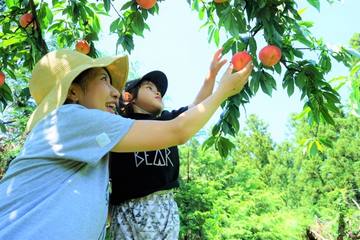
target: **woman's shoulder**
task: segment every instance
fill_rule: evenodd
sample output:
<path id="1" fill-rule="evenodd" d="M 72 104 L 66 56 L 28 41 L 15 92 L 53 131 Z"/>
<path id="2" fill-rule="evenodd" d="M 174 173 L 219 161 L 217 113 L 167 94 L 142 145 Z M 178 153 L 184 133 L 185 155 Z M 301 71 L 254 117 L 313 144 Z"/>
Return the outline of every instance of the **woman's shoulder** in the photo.
<path id="1" fill-rule="evenodd" d="M 74 111 L 81 110 L 86 110 L 87 108 L 79 104 L 65 104 L 61 106 L 54 111 L 63 112 L 73 111 L 76 110 Z"/>

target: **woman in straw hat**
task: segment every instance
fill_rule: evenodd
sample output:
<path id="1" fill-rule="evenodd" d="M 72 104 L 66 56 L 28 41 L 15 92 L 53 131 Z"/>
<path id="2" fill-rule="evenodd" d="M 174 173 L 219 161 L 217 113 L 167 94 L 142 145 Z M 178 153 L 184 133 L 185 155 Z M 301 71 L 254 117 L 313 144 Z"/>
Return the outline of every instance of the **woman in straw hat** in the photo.
<path id="1" fill-rule="evenodd" d="M 218 89 L 204 101 L 172 120 L 168 121 L 147 121 L 126 119 L 114 113 L 120 95 L 118 90 L 122 89 L 128 73 L 128 57 L 109 57 L 94 59 L 75 51 L 64 49 L 48 53 L 35 65 L 29 84 L 31 94 L 38 106 L 32 114 L 27 125 L 28 136 L 21 152 L 11 163 L 4 177 L 0 182 L 0 239 L 31 240 L 35 239 L 68 240 L 73 239 L 81 240 L 104 239 L 107 213 L 109 185 L 108 180 L 108 152 L 126 152 L 145 151 L 164 148 L 184 143 L 202 127 L 225 99 L 239 92 L 247 81 L 253 67 L 250 63 L 243 70 L 233 73 L 231 65 L 226 71 L 220 82 Z"/>

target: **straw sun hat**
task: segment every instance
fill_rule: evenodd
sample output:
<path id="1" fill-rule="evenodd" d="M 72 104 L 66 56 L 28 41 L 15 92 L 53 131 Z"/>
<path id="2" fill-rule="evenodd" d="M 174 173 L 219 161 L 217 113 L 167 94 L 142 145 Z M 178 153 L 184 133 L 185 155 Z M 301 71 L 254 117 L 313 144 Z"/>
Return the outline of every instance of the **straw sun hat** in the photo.
<path id="1" fill-rule="evenodd" d="M 36 63 L 32 72 L 32 77 L 29 82 L 29 87 L 31 95 L 37 104 L 35 111 L 31 115 L 27 123 L 26 132 L 30 131 L 36 124 L 40 120 L 49 113 L 63 104 L 67 98 L 68 90 L 73 80 L 82 72 L 90 68 L 101 67 L 105 67 L 109 72 L 112 80 L 112 84 L 117 90 L 121 91 L 124 85 L 128 75 L 128 57 L 126 56 L 105 57 L 95 59 L 76 51 L 68 49 L 61 49 L 49 53 L 42 57 L 38 63 Z"/>

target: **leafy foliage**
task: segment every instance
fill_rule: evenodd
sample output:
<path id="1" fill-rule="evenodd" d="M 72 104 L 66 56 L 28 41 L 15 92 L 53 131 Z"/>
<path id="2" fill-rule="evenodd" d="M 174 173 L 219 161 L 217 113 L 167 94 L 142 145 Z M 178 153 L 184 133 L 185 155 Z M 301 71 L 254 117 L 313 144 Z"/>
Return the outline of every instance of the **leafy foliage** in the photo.
<path id="1" fill-rule="evenodd" d="M 359 34 L 354 35 L 349 48 L 342 47 L 337 51 L 328 48 L 324 42 L 311 34 L 312 22 L 303 21 L 295 0 L 232 0 L 218 5 L 212 1 L 186 0 L 204 23 L 202 28 L 207 28 L 209 42 L 224 47 L 224 52 L 248 51 L 253 56 L 255 68 L 249 83 L 243 91 L 223 104 L 223 113 L 202 148 L 195 139 L 182 149 L 182 184 L 177 196 L 181 212 L 181 239 L 302 239 L 313 232 L 329 238 L 355 239 L 359 234 L 360 219 L 359 208 L 360 196 L 359 159 L 360 119 L 343 113 L 340 109 L 339 88 L 347 82 L 352 83 L 351 105 L 354 115 L 359 115 Z M 149 16 L 159 14 L 162 0 L 149 10 L 143 10 L 133 1 L 128 1 L 117 7 L 118 1 L 104 0 L 90 3 L 84 0 L 21 1 L 7 0 L 0 2 L 0 70 L 6 73 L 7 81 L 0 89 L 0 128 L 7 135 L 0 135 L 0 179 L 10 160 L 18 153 L 24 139 L 23 132 L 27 118 L 35 106 L 28 89 L 28 81 L 31 70 L 40 57 L 51 50 L 64 47 L 73 48 L 77 39 L 86 39 L 91 45 L 90 56 L 95 57 L 101 54 L 95 48 L 94 42 L 98 41 L 101 28 L 100 15 L 109 15 L 112 8 L 116 14 L 109 30 L 118 36 L 117 46 L 130 53 L 135 48 L 133 38 L 137 36 L 144 37 L 144 31 L 150 29 L 146 22 Z M 273 143 L 265 123 L 251 115 L 245 129 L 240 131 L 239 118 L 240 114 L 239 107 L 249 102 L 259 89 L 270 96 L 281 85 L 291 97 L 295 91 L 299 91 L 305 103 L 303 112 L 291 121 L 295 137 L 279 145 Z M 280 63 L 270 68 L 264 67 L 255 57 L 261 41 L 281 47 L 283 56 Z M 333 87 L 326 78 L 332 67 L 332 60 L 340 61 L 350 68 L 349 76 L 338 78 L 339 86 Z M 35 20 L 24 29 L 19 25 L 18 20 L 25 13 L 32 13 Z M 321 5 L 319 0 L 308 0 L 308 4 L 320 11 Z M 314 52 L 317 58 L 304 60 L 305 51 Z"/>
<path id="2" fill-rule="evenodd" d="M 356 172 L 359 166 L 359 154 L 357 150 L 360 146 L 359 136 L 360 120 L 353 116 L 334 117 L 334 125 L 330 127 L 322 124 L 319 130 L 319 137 L 329 140 L 333 143 L 331 147 L 325 146 L 321 155 L 312 155 L 304 154 L 303 146 L 298 142 L 305 137 L 310 137 L 315 127 L 311 127 L 303 120 L 292 120 L 292 127 L 295 132 L 294 138 L 279 145 L 275 144 L 268 133 L 266 124 L 254 116 L 250 116 L 245 127 L 233 141 L 235 145 L 235 149 L 225 161 L 211 146 L 205 151 L 198 151 L 200 144 L 194 140 L 181 149 L 182 167 L 181 171 L 182 177 L 181 187 L 176 196 L 181 213 L 181 239 L 310 239 L 309 235 L 316 234 L 324 239 L 335 239 L 342 235 L 344 240 L 349 236 L 358 236 L 360 223 L 360 210 L 359 205 L 360 199 L 359 176 Z"/>
<path id="3" fill-rule="evenodd" d="M 213 133 L 215 139 L 209 141 L 224 147 L 220 153 L 224 158 L 234 146 L 225 143 L 224 135 L 235 136 L 239 128 L 237 121 L 239 113 L 239 105 L 243 105 L 249 102 L 251 97 L 256 94 L 260 87 L 263 92 L 271 96 L 273 90 L 277 89 L 277 83 L 273 75 L 275 73 L 280 74 L 285 71 L 282 82 L 282 87 L 287 90 L 289 97 L 293 94 L 296 86 L 302 94 L 301 99 L 307 98 L 303 107 L 308 110 L 308 120 L 317 124 L 321 122 L 334 123 L 330 113 L 339 111 L 338 106 L 340 99 L 339 95 L 325 79 L 325 74 L 331 70 L 331 57 L 347 65 L 350 60 L 350 55 L 344 50 L 334 54 L 322 41 L 315 38 L 310 31 L 313 23 L 303 21 L 300 14 L 295 1 L 249 1 L 241 0 L 229 1 L 219 4 L 210 1 L 192 0 L 191 4 L 193 9 L 199 13 L 199 18 L 205 21 L 203 27 L 208 27 L 209 41 L 219 45 L 221 32 L 225 33 L 224 53 L 231 50 L 233 54 L 237 52 L 246 50 L 252 55 L 255 66 L 255 70 L 249 83 L 240 94 L 231 98 L 223 107 L 224 113 L 219 120 L 218 124 L 214 126 Z M 282 51 L 282 58 L 280 63 L 270 68 L 264 66 L 257 61 L 256 54 L 258 48 L 257 44 L 261 36 L 267 43 L 279 46 Z M 304 59 L 304 51 L 318 52 L 318 61 Z M 320 11 L 320 0 L 309 0 L 308 3 Z"/>
<path id="4" fill-rule="evenodd" d="M 260 89 L 269 96 L 280 84 L 277 75 L 283 74 L 283 79 L 281 85 L 291 96 L 297 88 L 302 94 L 302 98 L 305 102 L 304 109 L 306 110 L 309 121 L 317 124 L 323 122 L 334 124 L 331 113 L 339 112 L 339 94 L 328 82 L 325 76 L 331 69 L 331 59 L 342 62 L 348 67 L 353 59 L 351 53 L 345 49 L 335 52 L 327 48 L 325 43 L 311 34 L 312 22 L 303 21 L 295 0 L 278 0 L 274 1 L 258 0 L 254 1 L 242 0 L 232 0 L 219 4 L 212 1 L 196 0 L 187 0 L 191 8 L 198 13 L 199 19 L 204 22 L 203 27 L 208 29 L 209 43 L 213 42 L 217 45 L 222 45 L 225 53 L 246 50 L 253 56 L 255 67 L 250 81 L 241 93 L 230 98 L 223 106 L 223 113 L 218 122 L 214 127 L 212 136 L 207 142 L 208 147 L 213 144 L 223 157 L 227 156 L 235 146 L 229 141 L 229 136 L 235 136 L 239 129 L 239 106 L 247 103 Z M 91 47 L 90 56 L 97 57 L 100 53 L 96 50 L 94 42 L 99 40 L 99 33 L 102 27 L 100 20 L 100 15 L 106 15 L 114 18 L 109 27 L 110 32 L 119 36 L 115 45 L 130 53 L 135 48 L 133 40 L 135 36 L 144 37 L 144 31 L 150 29 L 146 22 L 149 16 L 159 14 L 162 0 L 158 0 L 153 8 L 146 10 L 137 5 L 136 1 L 130 0 L 124 3 L 108 0 L 89 2 L 85 0 L 72 1 L 68 0 L 39 1 L 29 0 L 25 1 L 7 0 L 0 4 L 1 11 L 0 20 L 0 53 L 1 59 L 0 70 L 6 73 L 8 81 L 0 88 L 0 112 L 4 112 L 10 103 L 17 103 L 19 97 L 26 100 L 24 104 L 33 107 L 27 86 L 27 82 L 32 68 L 39 58 L 51 50 L 58 48 L 73 48 L 77 39 L 83 39 L 89 42 Z M 282 57 L 281 62 L 273 67 L 265 67 L 255 58 L 261 38 L 269 44 L 274 44 L 282 48 Z M 26 13 L 32 13 L 33 21 L 24 28 L 19 25 L 19 17 Z M 318 58 L 313 60 L 303 58 L 305 50 L 317 53 Z M 310 5 L 320 10 L 320 0 L 307 0 Z M 0 123 L 0 127 L 4 133 L 8 120 L 2 119 Z M 357 102 L 358 96 L 355 90 L 353 98 Z M 357 89 L 357 81 L 354 81 L 354 89 Z M 352 71 L 358 72 L 357 64 Z M 21 89 L 15 90 L 20 85 Z"/>

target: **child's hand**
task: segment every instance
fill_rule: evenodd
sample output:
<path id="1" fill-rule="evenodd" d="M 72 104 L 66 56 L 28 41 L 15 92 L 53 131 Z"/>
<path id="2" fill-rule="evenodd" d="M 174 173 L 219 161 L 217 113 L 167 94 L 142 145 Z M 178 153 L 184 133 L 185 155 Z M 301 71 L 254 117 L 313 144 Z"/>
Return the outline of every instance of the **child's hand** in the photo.
<path id="1" fill-rule="evenodd" d="M 249 62 L 242 70 L 232 73 L 233 71 L 233 67 L 231 63 L 230 65 L 222 77 L 220 82 L 219 89 L 224 95 L 226 98 L 234 95 L 240 92 L 244 86 L 246 84 L 251 73 L 253 68 L 253 66 L 252 62 Z"/>
<path id="2" fill-rule="evenodd" d="M 221 48 L 217 50 L 214 55 L 211 63 L 210 66 L 208 79 L 212 80 L 216 80 L 215 79 L 218 73 L 221 68 L 227 61 L 226 59 L 221 59 L 222 57 L 222 52 L 223 48 Z"/>

